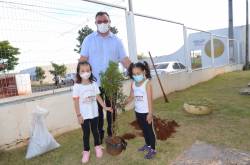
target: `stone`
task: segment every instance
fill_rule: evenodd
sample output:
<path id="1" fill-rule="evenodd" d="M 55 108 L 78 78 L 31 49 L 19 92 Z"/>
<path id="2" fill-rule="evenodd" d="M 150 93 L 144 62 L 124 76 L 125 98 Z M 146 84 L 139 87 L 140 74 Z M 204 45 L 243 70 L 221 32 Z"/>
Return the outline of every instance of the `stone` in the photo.
<path id="1" fill-rule="evenodd" d="M 244 88 L 240 89 L 240 94 L 243 95 L 250 95 L 250 87 L 246 88 Z"/>
<path id="2" fill-rule="evenodd" d="M 183 108 L 186 112 L 197 115 L 206 115 L 211 113 L 212 111 L 213 110 L 206 106 L 198 106 L 185 103 L 184 102 Z"/>

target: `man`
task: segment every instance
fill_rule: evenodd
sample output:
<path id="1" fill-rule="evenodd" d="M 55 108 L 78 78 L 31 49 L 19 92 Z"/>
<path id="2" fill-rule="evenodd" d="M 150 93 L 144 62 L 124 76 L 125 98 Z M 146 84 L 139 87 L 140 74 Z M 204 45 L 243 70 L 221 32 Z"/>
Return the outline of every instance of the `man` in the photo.
<path id="1" fill-rule="evenodd" d="M 100 87 L 100 73 L 105 72 L 108 66 L 110 61 L 121 62 L 124 67 L 128 68 L 131 62 L 127 56 L 123 45 L 120 39 L 110 31 L 110 23 L 111 23 L 109 15 L 107 12 L 97 12 L 95 19 L 95 23 L 97 27 L 97 31 L 92 33 L 85 38 L 81 46 L 80 57 L 79 61 L 87 61 L 91 64 L 94 76 L 97 78 L 97 82 Z M 104 132 L 103 127 L 104 119 L 102 107 L 98 104 L 99 112 L 99 121 L 98 125 L 101 142 L 102 143 L 104 136 Z M 107 130 L 108 136 L 112 136 L 112 114 L 107 111 L 107 118 L 108 126 Z M 101 96 L 106 98 L 105 95 L 104 90 L 100 88 L 101 93 Z M 110 101 L 106 99 L 105 101 L 108 107 L 110 105 Z"/>
<path id="2" fill-rule="evenodd" d="M 55 84 L 56 88 L 60 88 L 60 79 L 58 75 L 56 74 L 55 74 L 53 79 L 55 82 Z"/>

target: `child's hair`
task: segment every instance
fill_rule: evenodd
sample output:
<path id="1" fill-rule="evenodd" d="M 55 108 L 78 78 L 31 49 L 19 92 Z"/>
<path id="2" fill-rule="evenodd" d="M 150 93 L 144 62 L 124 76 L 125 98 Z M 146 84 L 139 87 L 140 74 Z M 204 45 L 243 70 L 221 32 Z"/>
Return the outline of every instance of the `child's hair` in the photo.
<path id="1" fill-rule="evenodd" d="M 131 63 L 128 69 L 128 74 L 131 79 L 133 79 L 133 71 L 132 73 L 133 68 L 139 68 L 143 71 L 145 71 L 145 75 L 147 79 L 151 79 L 152 77 L 150 73 L 150 69 L 148 63 L 145 61 L 141 62 L 133 63 Z"/>
<path id="2" fill-rule="evenodd" d="M 90 69 L 91 75 L 89 78 L 89 81 L 92 82 L 96 81 L 96 79 L 93 74 L 92 72 L 92 68 L 90 64 L 88 63 L 90 62 L 85 61 L 83 62 L 79 62 L 77 66 L 76 79 L 76 83 L 78 83 L 78 84 L 82 82 L 82 79 L 79 72 L 80 72 L 80 66 L 83 65 L 89 65 Z"/>

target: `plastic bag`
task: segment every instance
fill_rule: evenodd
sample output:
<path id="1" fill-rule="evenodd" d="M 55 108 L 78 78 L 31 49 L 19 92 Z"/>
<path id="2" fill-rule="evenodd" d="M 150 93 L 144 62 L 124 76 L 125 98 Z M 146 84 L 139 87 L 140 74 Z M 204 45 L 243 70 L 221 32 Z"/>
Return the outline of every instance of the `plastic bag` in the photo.
<path id="1" fill-rule="evenodd" d="M 37 106 L 35 110 L 33 112 L 33 118 L 31 134 L 32 133 L 29 143 L 26 155 L 26 159 L 29 159 L 47 152 L 54 149 L 58 148 L 60 146 L 49 132 L 45 124 L 44 118 L 48 115 L 48 110 Z"/>

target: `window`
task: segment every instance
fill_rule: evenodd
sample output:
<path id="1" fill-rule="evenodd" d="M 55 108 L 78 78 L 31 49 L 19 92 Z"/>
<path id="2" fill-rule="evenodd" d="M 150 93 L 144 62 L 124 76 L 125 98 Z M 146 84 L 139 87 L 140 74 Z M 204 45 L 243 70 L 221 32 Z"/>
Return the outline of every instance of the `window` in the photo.
<path id="1" fill-rule="evenodd" d="M 180 70 L 180 65 L 179 67 L 178 63 L 174 63 L 173 68 L 174 69 L 178 70 L 179 68 Z"/>
<path id="2" fill-rule="evenodd" d="M 186 68 L 183 64 L 179 63 L 178 63 L 181 69 L 185 69 Z"/>
<path id="3" fill-rule="evenodd" d="M 169 64 L 167 63 L 165 64 L 161 64 L 157 65 L 156 69 L 166 69 L 167 68 Z"/>

